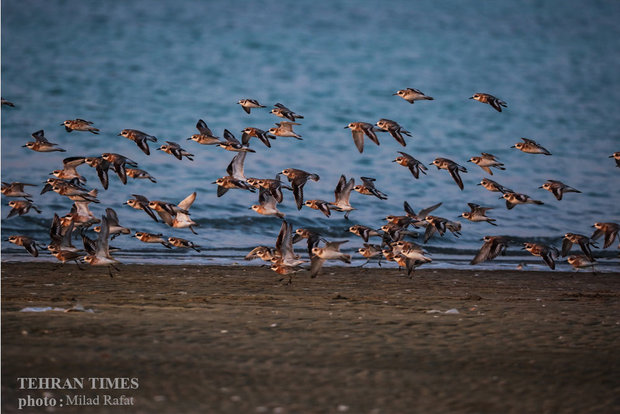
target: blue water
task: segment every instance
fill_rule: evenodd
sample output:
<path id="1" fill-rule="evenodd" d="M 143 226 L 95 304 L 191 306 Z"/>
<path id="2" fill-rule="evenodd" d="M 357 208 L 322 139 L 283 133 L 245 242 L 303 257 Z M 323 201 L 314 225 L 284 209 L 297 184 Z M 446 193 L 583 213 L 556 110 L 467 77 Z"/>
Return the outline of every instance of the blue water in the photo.
<path id="1" fill-rule="evenodd" d="M 448 234 L 427 243 L 431 253 L 472 257 L 484 235 L 502 234 L 559 246 L 565 232 L 591 234 L 594 221 L 620 221 L 620 171 L 608 156 L 620 148 L 620 87 L 618 43 L 620 36 L 620 3 L 607 1 L 517 1 L 513 2 L 435 1 L 246 2 L 170 1 L 83 2 L 75 1 L 2 1 L 2 96 L 16 103 L 16 108 L 2 107 L 2 180 L 40 183 L 69 156 L 97 156 L 104 152 L 118 152 L 132 159 L 159 181 L 130 181 L 124 187 L 112 172 L 108 191 L 103 191 L 94 170 L 84 165 L 78 169 L 100 193 L 101 204 L 91 206 L 96 215 L 113 206 L 125 227 L 187 238 L 203 247 L 203 253 L 176 251 L 171 255 L 160 245 L 145 245 L 127 235 L 113 240 L 129 261 L 174 260 L 204 262 L 223 256 L 235 261 L 256 245 L 273 245 L 281 222 L 276 218 L 259 216 L 247 208 L 256 202 L 257 195 L 235 190 L 218 199 L 212 181 L 222 176 L 234 153 L 187 141 L 200 117 L 219 137 L 225 127 L 240 138 L 242 128 L 252 125 L 266 130 L 281 120 L 268 111 L 278 101 L 305 116 L 296 130 L 305 140 L 277 139 L 270 150 L 254 140 L 245 165 L 246 176 L 271 177 L 288 166 L 320 174 L 322 180 L 306 184 L 305 197 L 331 200 L 339 175 L 376 177 L 378 188 L 389 195 L 387 202 L 354 193 L 351 199 L 357 209 L 346 222 L 338 212 L 328 219 L 315 209 L 298 212 L 288 191 L 280 208 L 295 226 L 316 228 L 330 239 L 349 239 L 348 251 L 361 246 L 362 240 L 344 230 L 355 222 L 378 228 L 387 214 L 401 215 L 405 199 L 416 210 L 443 201 L 434 214 L 456 220 L 470 202 L 496 207 L 488 213 L 500 226 L 464 221 L 461 239 Z M 46 243 L 53 213 L 67 214 L 72 202 L 52 192 L 40 195 L 38 187 L 33 200 L 44 212 L 2 220 L 3 258 L 22 257 L 22 250 L 4 241 L 9 234 L 26 234 Z M 135 193 L 156 199 L 178 202 L 194 190 L 199 195 L 190 212 L 200 226 L 197 237 L 187 229 L 171 229 L 122 204 Z M 494 170 L 493 180 L 545 202 L 544 206 L 524 205 L 508 211 L 499 196 L 476 185 L 487 174 L 467 160 L 483 151 L 497 155 L 508 170 Z M 357 152 L 346 124 L 355 121 L 375 122 L 381 118 L 394 119 L 413 134 L 405 149 L 387 134 L 379 134 L 380 146 L 367 142 L 363 155 Z M 402 149 L 428 165 L 436 157 L 447 157 L 467 167 L 461 192 L 446 171 L 429 166 L 428 174 L 415 181 L 407 169 L 391 162 Z M 180 161 L 151 147 L 151 156 L 144 155 L 133 142 L 116 135 L 124 128 L 140 129 L 163 140 L 177 141 L 195 155 L 195 161 Z M 39 128 L 68 153 L 36 153 L 22 147 Z M 558 179 L 582 191 L 559 201 L 540 187 L 546 179 Z M 553 153 L 552 157 L 525 154 L 509 147 L 522 137 L 534 138 Z M 102 134 L 67 133 L 59 123 L 76 117 L 93 121 Z M 391 94 L 404 87 L 416 87 L 436 99 L 412 105 Z M 467 98 L 476 92 L 490 92 L 509 103 L 503 113 Z M 269 106 L 247 115 L 235 102 L 250 96 Z M 8 214 L 7 199 L 3 197 L 2 218 Z M 519 255 L 518 246 L 508 251 Z M 616 255 L 612 247 L 605 254 Z"/>

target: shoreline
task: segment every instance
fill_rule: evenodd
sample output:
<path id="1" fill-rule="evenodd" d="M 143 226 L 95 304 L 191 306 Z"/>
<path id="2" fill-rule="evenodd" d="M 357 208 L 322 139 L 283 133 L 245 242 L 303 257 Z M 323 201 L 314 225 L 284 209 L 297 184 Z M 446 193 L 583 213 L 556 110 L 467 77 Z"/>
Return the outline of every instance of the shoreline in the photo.
<path id="1" fill-rule="evenodd" d="M 314 280 L 305 271 L 293 276 L 292 286 L 278 282 L 279 275 L 259 266 L 122 265 L 120 274 L 110 278 L 105 267 L 81 272 L 73 264 L 57 270 L 50 263 L 2 264 L 2 412 L 17 412 L 17 399 L 25 396 L 106 395 L 134 397 L 135 406 L 67 406 L 54 410 L 61 413 L 207 412 L 220 413 L 256 412 L 277 413 L 382 413 L 417 412 L 434 413 L 611 412 L 618 408 L 618 345 L 620 338 L 620 274 L 558 272 L 418 269 L 412 280 L 396 269 L 328 267 Z M 15 378 L 22 377 L 138 377 L 139 389 L 117 391 L 19 390 Z M 19 312 L 25 307 L 71 308 L 78 303 L 90 312 Z"/>

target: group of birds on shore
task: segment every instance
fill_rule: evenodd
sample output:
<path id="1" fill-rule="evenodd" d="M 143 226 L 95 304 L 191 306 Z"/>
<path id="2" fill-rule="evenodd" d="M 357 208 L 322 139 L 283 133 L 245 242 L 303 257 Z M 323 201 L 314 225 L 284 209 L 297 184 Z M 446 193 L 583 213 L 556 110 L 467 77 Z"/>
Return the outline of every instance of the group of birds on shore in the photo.
<path id="1" fill-rule="evenodd" d="M 224 130 L 223 139 L 216 136 L 201 118 L 196 125 L 197 133 L 186 139 L 202 145 L 212 145 L 236 153 L 226 170 L 227 175 L 215 180 L 217 198 L 234 189 L 258 193 L 258 202 L 250 207 L 256 213 L 281 219 L 281 226 L 274 247 L 258 246 L 246 256 L 247 260 L 258 258 L 268 263 L 272 270 L 292 281 L 292 274 L 305 269 L 306 259 L 295 253 L 293 244 L 306 240 L 311 277 L 316 277 L 327 259 L 351 263 L 351 255 L 340 252 L 340 246 L 349 240 L 328 241 L 319 232 L 302 228 L 294 229 L 277 206 L 285 200 L 283 190 L 291 191 L 298 211 L 305 207 L 316 210 L 328 218 L 335 212 L 343 213 L 346 220 L 355 209 L 350 202 L 352 191 L 385 201 L 387 195 L 375 187 L 375 177 L 361 177 L 361 184 L 355 184 L 355 179 L 341 175 L 334 191 L 335 200 L 304 199 L 304 186 L 310 181 L 319 182 L 319 174 L 295 168 L 286 168 L 271 178 L 245 177 L 244 166 L 247 154 L 257 152 L 249 146 L 253 137 L 270 149 L 273 141 L 279 138 L 303 139 L 293 128 L 305 117 L 276 102 L 270 113 L 283 119 L 267 131 L 254 127 L 244 128 L 240 141 L 228 130 Z M 116 250 L 108 242 L 121 234 L 131 234 L 131 230 L 120 225 L 116 211 L 109 207 L 99 219 L 89 209 L 89 203 L 99 203 L 99 190 L 85 187 L 87 181 L 77 170 L 83 163 L 95 169 L 103 189 L 108 190 L 110 169 L 124 185 L 128 178 L 156 181 L 147 171 L 138 168 L 138 163 L 118 153 L 104 153 L 97 157 L 74 156 L 63 159 L 63 168 L 51 172 L 41 192 L 53 191 L 73 201 L 71 211 L 62 217 L 55 213 L 50 228 L 50 244 L 43 246 L 31 238 L 23 235 L 11 235 L 8 241 L 24 248 L 35 257 L 39 255 L 37 247 L 47 249 L 60 263 L 73 262 L 108 267 L 110 274 L 119 262 L 111 254 Z M 356 223 L 348 228 L 351 233 L 362 238 L 365 244 L 357 251 L 367 260 L 394 261 L 412 277 L 416 268 L 432 261 L 423 247 L 411 240 L 419 235 L 409 227 L 424 229 L 423 244 L 436 234 L 443 236 L 447 231 L 459 237 L 462 223 L 431 214 L 442 202 L 423 209 L 416 213 L 406 200 L 403 215 L 387 215 L 385 224 L 379 230 Z M 598 247 L 594 240 L 604 236 L 604 248 L 609 247 L 616 238 L 620 225 L 612 222 L 596 222 L 592 236 L 566 232 L 560 250 L 553 246 L 529 242 L 523 243 L 523 249 L 541 258 L 551 269 L 555 269 L 555 261 L 562 255 L 576 269 L 593 267 L 596 260 L 591 248 Z M 194 192 L 178 203 L 149 199 L 137 193 L 124 203 L 134 209 L 143 211 L 152 219 L 177 229 L 188 229 L 195 234 L 196 222 L 191 218 L 189 210 L 198 194 Z M 350 129 L 355 147 L 362 154 L 365 137 L 380 146 L 377 133 L 387 132 L 404 148 L 411 133 L 393 120 L 381 119 L 375 123 L 351 122 L 343 128 Z M 2 194 L 6 197 L 19 198 L 8 203 L 11 208 L 8 217 L 27 214 L 32 210 L 42 213 L 25 189 L 33 184 L 18 182 L 2 182 Z M 485 236 L 483 245 L 470 263 L 474 265 L 501 256 L 513 241 L 510 236 Z M 544 204 L 526 194 L 516 192 L 488 178 L 483 178 L 479 185 L 489 191 L 501 193 L 509 210 L 520 204 Z M 200 251 L 200 247 L 187 239 L 137 230 L 133 236 L 143 243 L 159 243 L 168 248 L 175 247 Z M 118 135 L 133 141 L 144 154 L 150 155 L 149 142 L 157 142 L 157 137 L 135 129 L 123 129 Z M 36 152 L 67 152 L 47 139 L 42 129 L 31 134 L 34 140 L 22 146 Z M 465 167 L 447 158 L 439 157 L 430 164 L 447 171 L 462 191 L 464 186 L 460 173 L 468 173 Z M 468 160 L 491 176 L 494 170 L 505 170 L 505 166 L 492 154 L 484 152 Z M 484 222 L 497 227 L 496 220 L 486 215 L 491 208 L 468 202 L 469 210 L 459 216 L 472 222 Z M 398 151 L 399 155 L 392 161 L 409 169 L 415 180 L 429 168 L 406 152 Z M 194 155 L 173 141 L 166 141 L 156 149 L 179 159 L 192 161 Z M 527 154 L 552 155 L 547 149 L 533 139 L 523 138 L 512 147 Z M 100 134 L 93 122 L 82 119 L 72 119 L 61 123 L 67 132 L 79 131 Z M 562 200 L 565 193 L 581 192 L 557 180 L 549 180 L 539 187 L 552 193 L 557 200 Z M 434 99 L 417 89 L 405 88 L 393 94 L 411 103 Z M 477 93 L 469 98 L 489 105 L 498 112 L 507 107 L 507 103 L 489 94 Z M 237 102 L 247 114 L 266 107 L 254 99 L 242 99 Z M 85 249 L 73 247 L 72 235 L 80 233 Z M 578 245 L 583 254 L 569 255 L 573 244 Z M 610 155 L 620 168 L 620 151 Z M 92 240 L 86 231 L 91 227 L 99 234 Z M 372 237 L 381 238 L 378 244 L 369 243 Z M 15 106 L 3 98 L 1 106 Z"/>

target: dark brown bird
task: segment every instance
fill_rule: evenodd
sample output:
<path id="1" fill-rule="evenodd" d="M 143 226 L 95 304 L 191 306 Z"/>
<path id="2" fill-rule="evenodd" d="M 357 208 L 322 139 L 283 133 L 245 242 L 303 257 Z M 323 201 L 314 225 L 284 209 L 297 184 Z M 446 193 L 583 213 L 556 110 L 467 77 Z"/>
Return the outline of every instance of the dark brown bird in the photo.
<path id="1" fill-rule="evenodd" d="M 315 181 L 319 181 L 320 178 L 318 174 L 310 173 L 299 169 L 289 168 L 282 171 L 281 173 L 287 177 L 293 189 L 293 192 L 298 210 L 302 210 L 301 209 L 304 203 L 303 196 L 303 188 L 306 183 L 309 179 Z"/>
<path id="2" fill-rule="evenodd" d="M 126 138 L 130 140 L 135 142 L 140 149 L 147 155 L 150 155 L 150 150 L 148 145 L 148 141 L 157 142 L 157 137 L 150 135 L 138 130 L 132 129 L 123 129 L 118 135 Z"/>

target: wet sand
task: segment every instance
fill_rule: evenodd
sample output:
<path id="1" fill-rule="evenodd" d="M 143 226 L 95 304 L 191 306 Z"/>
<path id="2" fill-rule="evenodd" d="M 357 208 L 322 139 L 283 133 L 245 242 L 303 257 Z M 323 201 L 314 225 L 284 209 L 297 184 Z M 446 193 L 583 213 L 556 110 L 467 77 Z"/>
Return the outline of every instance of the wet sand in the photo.
<path id="1" fill-rule="evenodd" d="M 119 413 L 606 413 L 620 412 L 620 274 L 490 271 L 419 270 L 411 280 L 395 269 L 326 268 L 317 279 L 310 279 L 307 272 L 294 277 L 292 285 L 283 285 L 271 270 L 256 267 L 174 266 L 122 266 L 120 274 L 111 279 L 105 269 L 78 270 L 74 265 L 55 270 L 52 264 L 2 264 L 2 412 Z M 138 390 L 55 390 L 17 390 L 17 377 L 127 377 L 139 379 Z M 64 407 L 17 410 L 18 398 L 45 396 L 60 399 L 78 394 L 134 397 L 134 406 L 122 406 Z M 21 308 L 47 306 L 69 308 L 77 303 L 96 312 L 25 313 Z M 459 313 L 444 313 L 453 308 Z"/>

